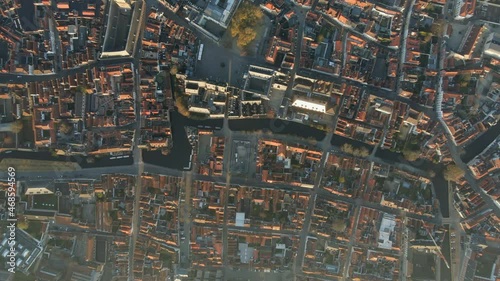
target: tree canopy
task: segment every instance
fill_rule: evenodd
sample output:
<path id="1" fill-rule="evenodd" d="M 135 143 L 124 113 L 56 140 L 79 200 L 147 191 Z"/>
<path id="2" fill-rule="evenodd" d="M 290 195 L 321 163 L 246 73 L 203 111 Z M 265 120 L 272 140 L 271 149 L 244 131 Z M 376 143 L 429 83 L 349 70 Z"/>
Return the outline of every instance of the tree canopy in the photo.
<path id="1" fill-rule="evenodd" d="M 8 135 L 6 135 L 3 139 L 3 144 L 9 146 L 13 144 L 14 142 L 14 140 L 12 136 Z"/>
<path id="2" fill-rule="evenodd" d="M 457 181 L 464 176 L 464 171 L 454 164 L 452 164 L 447 166 L 443 173 L 444 177 L 447 181 Z"/>
<path id="3" fill-rule="evenodd" d="M 13 133 L 17 133 L 16 134 L 21 132 L 23 128 L 23 124 L 21 120 L 18 120 L 14 121 L 11 128 Z"/>
<path id="4" fill-rule="evenodd" d="M 170 74 L 172 75 L 176 75 L 178 73 L 178 69 L 177 65 L 172 65 L 170 69 Z"/>
<path id="5" fill-rule="evenodd" d="M 63 120 L 65 121 L 61 122 L 60 127 L 59 125 L 59 130 L 62 134 L 66 135 L 70 135 L 73 131 L 74 128 L 72 124 L 70 124 L 67 120 Z"/>
<path id="6" fill-rule="evenodd" d="M 402 153 L 405 159 L 409 161 L 415 161 L 420 158 L 420 154 L 421 154 L 419 150 L 406 149 L 402 151 Z"/>
<path id="7" fill-rule="evenodd" d="M 350 144 L 346 144 L 348 143 L 341 145 L 341 151 L 348 154 L 351 154 L 357 157 L 368 157 L 370 154 L 369 150 L 367 148 L 363 147 L 359 148 L 355 148 Z"/>
<path id="8" fill-rule="evenodd" d="M 264 13 L 256 6 L 254 6 L 247 2 L 243 2 L 239 7 L 232 19 L 230 27 L 231 36 L 234 38 L 237 38 L 237 43 L 238 47 L 243 48 L 247 47 L 252 41 L 256 38 L 257 34 L 256 30 L 262 21 Z"/>

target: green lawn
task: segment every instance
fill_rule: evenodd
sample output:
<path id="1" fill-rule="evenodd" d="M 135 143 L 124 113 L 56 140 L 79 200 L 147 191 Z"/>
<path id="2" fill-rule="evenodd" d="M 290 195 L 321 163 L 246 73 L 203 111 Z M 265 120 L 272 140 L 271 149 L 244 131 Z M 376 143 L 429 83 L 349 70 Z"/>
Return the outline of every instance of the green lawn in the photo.
<path id="1" fill-rule="evenodd" d="M 42 232 L 42 223 L 39 221 L 29 221 L 29 224 L 27 230 L 26 228 L 26 232 L 30 234 L 32 236 L 37 239 L 40 239 L 42 235 L 41 230 Z"/>
<path id="2" fill-rule="evenodd" d="M 57 210 L 57 196 L 56 196 L 52 194 L 45 194 L 43 195 L 37 195 L 33 196 L 33 204 L 34 208 L 38 209 L 49 210 Z"/>
<path id="3" fill-rule="evenodd" d="M 27 276 L 20 272 L 16 272 L 14 275 L 14 281 L 34 281 L 36 280 L 35 276 L 31 275 Z"/>

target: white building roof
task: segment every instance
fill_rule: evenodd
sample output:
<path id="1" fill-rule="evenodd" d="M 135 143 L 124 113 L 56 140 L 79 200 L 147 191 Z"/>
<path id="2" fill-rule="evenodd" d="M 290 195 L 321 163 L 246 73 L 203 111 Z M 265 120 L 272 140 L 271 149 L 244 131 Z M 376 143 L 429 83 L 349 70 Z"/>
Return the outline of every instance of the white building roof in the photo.
<path id="1" fill-rule="evenodd" d="M 319 103 L 298 99 L 293 102 L 292 106 L 304 109 L 322 113 L 326 113 L 326 104 Z"/>
<path id="2" fill-rule="evenodd" d="M 241 212 L 237 212 L 236 214 L 235 225 L 240 227 L 244 226 L 245 217 L 245 213 Z"/>
<path id="3" fill-rule="evenodd" d="M 253 260 L 253 254 L 254 248 L 252 247 L 248 247 L 248 244 L 246 243 L 239 243 L 239 246 L 240 262 L 244 264 L 248 264 L 249 262 Z"/>
<path id="4" fill-rule="evenodd" d="M 384 213 L 383 219 L 382 219 L 379 232 L 378 245 L 379 248 L 387 249 L 391 249 L 392 247 L 391 235 L 394 231 L 396 224 L 395 220 L 395 216 L 390 214 Z"/>
<path id="5" fill-rule="evenodd" d="M 31 187 L 27 189 L 25 195 L 35 195 L 48 194 L 52 194 L 54 193 L 50 190 L 44 187 Z"/>

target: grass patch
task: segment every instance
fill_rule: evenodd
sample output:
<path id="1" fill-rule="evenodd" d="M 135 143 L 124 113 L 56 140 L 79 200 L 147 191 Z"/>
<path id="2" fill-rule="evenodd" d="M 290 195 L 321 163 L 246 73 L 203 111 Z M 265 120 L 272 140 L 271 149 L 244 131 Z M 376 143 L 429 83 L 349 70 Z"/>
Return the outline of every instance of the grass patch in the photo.
<path id="1" fill-rule="evenodd" d="M 66 249 L 71 250 L 71 249 L 73 245 L 73 241 L 71 240 L 59 239 L 55 238 L 49 240 L 48 245 L 57 247 Z"/>
<path id="2" fill-rule="evenodd" d="M 172 264 L 177 262 L 177 254 L 174 252 L 173 252 L 166 250 L 161 250 L 160 255 L 160 259 L 164 264 L 166 266 L 170 268 Z"/>
<path id="3" fill-rule="evenodd" d="M 118 217 L 117 210 L 111 210 L 110 212 L 109 210 L 109 215 L 112 219 L 113 221 L 117 221 L 118 219 Z"/>
<path id="4" fill-rule="evenodd" d="M 493 264 L 495 263 L 496 257 L 492 255 L 483 255 L 478 260 L 477 259 L 478 263 L 476 270 L 476 275 L 482 277 L 486 278 L 490 278 L 491 272 L 492 272 Z"/>
<path id="5" fill-rule="evenodd" d="M 0 163 L 0 169 L 5 170 L 9 167 L 14 167 L 18 170 L 21 170 L 25 172 L 34 171 L 40 172 L 41 171 L 73 171 L 82 169 L 77 163 L 68 162 L 64 161 L 55 161 L 39 160 L 25 159 L 5 158 Z"/>
<path id="6" fill-rule="evenodd" d="M 400 186 L 398 193 L 398 195 L 403 196 L 412 200 L 416 200 L 418 198 L 419 190 L 420 188 L 415 187 L 411 186 L 408 188 L 407 188 Z"/>
<path id="7" fill-rule="evenodd" d="M 15 272 L 13 280 L 16 281 L 36 281 L 36 277 L 32 275 L 26 275 L 20 272 Z"/>
<path id="8" fill-rule="evenodd" d="M 19 135 L 19 140 L 21 145 L 21 142 L 29 142 L 32 144 L 33 144 L 35 139 L 34 137 L 34 133 L 32 127 L 32 116 L 23 116 L 22 118 L 23 128 Z"/>
<path id="9" fill-rule="evenodd" d="M 40 238 L 41 240 L 42 235 L 41 230 L 42 232 L 42 223 L 39 221 L 29 221 L 28 227 L 26 230 L 27 234 L 28 233 L 35 238 L 39 240 Z"/>

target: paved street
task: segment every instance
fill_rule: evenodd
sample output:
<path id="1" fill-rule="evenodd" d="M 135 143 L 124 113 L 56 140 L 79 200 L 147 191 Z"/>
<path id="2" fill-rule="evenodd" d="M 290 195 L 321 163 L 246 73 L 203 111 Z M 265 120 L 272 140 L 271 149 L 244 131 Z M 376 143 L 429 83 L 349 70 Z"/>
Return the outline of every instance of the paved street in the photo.
<path id="1" fill-rule="evenodd" d="M 183 179 L 182 184 L 184 195 L 179 205 L 179 216 L 180 220 L 179 223 L 180 227 L 179 232 L 181 240 L 180 241 L 180 263 L 182 267 L 188 268 L 191 262 L 190 257 L 190 250 L 191 234 L 192 220 L 191 216 L 192 212 L 191 196 L 193 183 L 193 171 L 187 171 L 183 173 Z"/>
<path id="2" fill-rule="evenodd" d="M 252 280 L 285 280 L 283 276 L 300 275 L 306 250 L 306 243 L 311 230 L 311 224 L 317 197 L 342 201 L 352 204 L 355 210 L 354 230 L 358 225 L 360 208 L 365 207 L 392 214 L 403 215 L 404 219 L 411 218 L 439 224 L 443 222 L 442 217 L 434 215 L 430 216 L 407 213 L 375 203 L 333 194 L 321 188 L 321 179 L 329 153 L 342 153 L 330 144 L 334 133 L 329 132 L 323 140 L 319 140 L 315 146 L 323 151 L 313 188 L 311 189 L 276 183 L 264 183 L 254 178 L 243 178 L 232 176 L 230 170 L 231 147 L 233 139 L 244 139 L 248 136 L 244 133 L 230 130 L 227 115 L 224 119 L 221 133 L 225 137 L 226 143 L 224 154 L 225 172 L 223 176 L 206 176 L 197 174 L 194 168 L 190 171 L 181 171 L 143 162 L 142 152 L 138 147 L 141 130 L 141 106 L 140 77 L 137 71 L 140 67 L 140 47 L 132 58 L 121 58 L 95 61 L 70 69 L 59 70 L 61 60 L 58 58 L 56 73 L 41 75 L 26 75 L 0 73 L 0 83 L 14 83 L 37 82 L 64 77 L 85 71 L 91 68 L 116 64 L 133 63 L 135 89 L 134 93 L 136 120 L 134 130 L 133 165 L 92 168 L 66 172 L 19 172 L 19 180 L 26 180 L 30 183 L 47 181 L 51 179 L 97 179 L 103 174 L 120 173 L 140 176 L 144 173 L 163 174 L 183 178 L 183 200 L 178 207 L 183 228 L 180 232 L 186 238 L 181 240 L 179 247 L 181 266 L 189 268 L 190 262 L 189 250 L 191 237 L 191 226 L 197 224 L 191 220 L 191 191 L 194 181 L 208 181 L 225 184 L 224 209 L 224 224 L 222 228 L 223 245 L 222 249 L 223 271 L 223 280 L 236 280 L 242 276 Z M 290 190 L 308 193 L 310 198 L 302 229 L 298 231 L 286 231 L 264 230 L 253 227 L 243 227 L 229 226 L 227 204 L 229 187 L 236 185 Z M 442 95 L 441 83 L 439 83 L 436 109 L 422 105 L 404 97 L 398 96 L 405 53 L 405 45 L 411 13 L 415 0 L 407 1 L 404 13 L 402 36 L 402 48 L 399 48 L 399 58 L 396 91 L 371 85 L 346 77 L 338 77 L 299 69 L 305 18 L 308 9 L 298 6 L 294 8 L 300 23 L 297 31 L 295 64 L 291 71 L 287 93 L 289 98 L 295 74 L 305 75 L 337 83 L 346 83 L 363 89 L 368 93 L 382 98 L 405 102 L 413 109 L 426 114 L 432 119 L 441 121 L 440 125 L 446 133 L 447 143 L 454 161 L 465 173 L 465 178 L 486 203 L 486 208 L 490 208 L 500 217 L 500 206 L 481 189 L 467 166 L 461 159 L 454 139 L 442 118 L 440 103 Z M 300 239 L 297 255 L 293 261 L 293 272 L 264 274 L 248 270 L 236 271 L 230 268 L 227 243 L 229 231 L 295 236 Z M 228 82 L 232 85 L 240 85 L 242 76 L 250 64 L 265 65 L 262 57 L 244 57 L 213 42 L 192 28 L 188 22 L 158 4 L 156 0 L 147 0 L 148 7 L 155 5 L 168 17 L 175 20 L 179 24 L 191 29 L 202 41 L 204 45 L 203 59 L 197 62 L 195 77 Z M 451 263 L 453 280 L 459 280 L 464 273 L 462 265 L 468 261 L 470 250 L 460 251 L 460 238 L 464 232 L 460 225 L 461 220 L 453 206 L 453 193 L 450 189 L 448 199 L 450 217 L 444 220 L 452 229 L 449 245 L 454 252 Z M 133 187 L 134 195 L 132 225 L 130 240 L 128 277 L 130 281 L 134 280 L 134 252 L 140 230 L 141 219 L 139 205 L 142 186 L 141 178 L 137 177 L 137 184 Z M 375 156 L 376 148 L 367 160 L 373 163 L 391 164 L 401 169 L 425 176 L 428 171 L 423 171 L 407 163 L 395 163 Z M 68 232 L 77 234 L 88 233 L 109 237 L 113 235 L 92 230 L 54 225 L 49 229 L 51 233 Z M 403 228 L 403 251 L 399 254 L 402 259 L 401 279 L 406 281 L 406 269 L 408 261 L 408 230 Z M 278 134 L 271 136 L 277 139 L 312 145 L 310 140 Z M 373 42 L 373 38 L 368 38 L 351 27 L 341 24 L 336 20 L 328 20 L 343 29 Z M 442 69 L 445 52 L 444 36 L 440 36 L 439 43 L 440 53 L 438 69 Z M 350 261 L 356 236 L 354 231 L 347 242 L 348 250 L 346 260 Z M 349 280 L 349 262 L 342 269 L 344 280 Z M 343 46 L 343 67 L 346 59 L 346 31 Z M 105 217 L 99 217 L 96 222 L 100 226 L 105 224 Z M 60 41 L 56 46 L 57 58 L 60 54 Z M 7 171 L 0 171 L 0 176 L 5 179 Z M 442 82 L 442 75 L 438 72 L 438 80 Z M 338 120 L 338 111 L 333 120 Z M 331 128 L 335 131 L 336 121 Z M 369 248 L 365 244 L 358 247 Z M 375 43 L 384 48 L 388 47 Z"/>
<path id="3" fill-rule="evenodd" d="M 489 208 L 493 209 L 497 216 L 500 216 L 500 205 L 480 187 L 466 163 L 463 162 L 460 156 L 457 145 L 451 132 L 446 123 L 442 117 L 440 100 L 442 100 L 443 91 L 442 88 L 442 81 L 443 79 L 441 70 L 438 74 L 439 83 L 437 88 L 438 98 L 436 98 L 436 112 L 438 116 L 439 123 L 447 139 L 447 144 L 454 162 L 459 167 L 465 172 L 465 178 L 475 192 L 479 194 Z M 443 36 L 439 36 L 438 69 L 443 69 L 446 52 L 446 40 L 444 35 L 446 34 L 448 24 L 451 20 L 450 16 L 449 19 L 444 26 L 443 31 Z"/>
<path id="4" fill-rule="evenodd" d="M 308 237 L 310 230 L 311 218 L 313 214 L 317 196 L 318 192 L 321 188 L 321 181 L 327 158 L 328 160 L 329 151 L 323 151 L 323 152 L 317 172 L 314 187 L 310 193 L 309 202 L 307 210 L 303 224 L 303 228 L 300 233 L 300 243 L 299 247 L 294 263 L 294 273 L 298 273 L 302 271 L 302 266 L 306 248 L 307 237 Z M 331 137 L 331 133 L 324 139 L 326 140 L 321 143 L 326 146 L 329 146 L 329 140 Z"/>
<path id="5" fill-rule="evenodd" d="M 223 269 L 223 274 L 224 280 L 228 280 L 228 274 L 227 269 L 229 268 L 228 245 L 228 204 L 229 190 L 231 186 L 231 172 L 230 168 L 232 147 L 232 135 L 229 129 L 227 114 L 226 113 L 222 130 L 224 134 L 225 139 L 224 156 L 224 167 L 226 180 L 225 184 L 224 197 L 224 220 L 222 237 L 223 245 L 222 255 Z"/>
<path id="6" fill-rule="evenodd" d="M 142 149 L 138 149 L 139 140 L 141 133 L 142 124 L 141 119 L 141 102 L 142 96 L 140 90 L 140 76 L 136 70 L 140 68 L 140 62 L 136 59 L 133 64 L 133 68 L 135 95 L 134 93 L 135 103 L 136 126 L 135 130 L 133 143 L 134 167 L 138 167 L 135 172 L 136 176 L 136 184 L 134 187 L 134 202 L 132 222 L 129 252 L 129 269 L 128 271 L 129 281 L 135 280 L 133 271 L 134 267 L 134 253 L 138 234 L 140 231 L 140 199 L 142 191 L 142 178 L 141 176 L 144 172 L 144 163 L 142 159 Z"/>
<path id="7" fill-rule="evenodd" d="M 415 5 L 416 0 L 409 0 L 406 4 L 403 17 L 404 17 L 402 29 L 401 39 L 400 46 L 403 46 L 398 49 L 399 54 L 399 58 L 397 71 L 396 76 L 396 93 L 399 93 L 404 72 L 403 71 L 403 66 L 406 60 L 406 40 L 408 36 L 408 32 L 411 18 L 414 4 Z"/>
<path id="8" fill-rule="evenodd" d="M 109 59 L 96 61 L 90 61 L 86 64 L 81 65 L 73 68 L 61 70 L 60 72 L 47 74 L 36 75 L 32 75 L 12 73 L 0 73 L 0 83 L 23 84 L 27 82 L 37 82 L 63 78 L 72 75 L 83 72 L 89 69 L 96 67 L 102 67 L 110 65 L 118 64 L 131 63 L 133 60 L 133 58 L 113 58 Z"/>
<path id="9" fill-rule="evenodd" d="M 360 208 L 355 208 L 355 214 L 354 212 L 355 221 L 353 226 L 353 230 L 348 242 L 347 247 L 348 247 L 346 261 L 342 270 L 342 274 L 343 280 L 349 280 L 349 270 L 351 258 L 352 257 L 353 247 L 355 245 L 356 239 L 356 231 L 358 226 L 359 220 L 359 214 Z"/>

